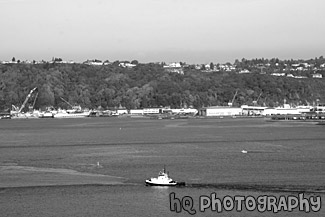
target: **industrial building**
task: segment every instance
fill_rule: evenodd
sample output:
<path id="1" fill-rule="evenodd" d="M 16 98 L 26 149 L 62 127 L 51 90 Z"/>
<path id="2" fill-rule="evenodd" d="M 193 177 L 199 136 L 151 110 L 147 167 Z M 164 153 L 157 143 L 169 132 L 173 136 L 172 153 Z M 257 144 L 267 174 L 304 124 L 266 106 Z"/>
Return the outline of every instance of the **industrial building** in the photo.
<path id="1" fill-rule="evenodd" d="M 199 114 L 202 116 L 212 117 L 214 116 L 218 117 L 227 116 L 237 116 L 242 115 L 242 108 L 232 107 L 214 106 L 210 106 L 212 107 L 208 107 L 200 109 Z"/>

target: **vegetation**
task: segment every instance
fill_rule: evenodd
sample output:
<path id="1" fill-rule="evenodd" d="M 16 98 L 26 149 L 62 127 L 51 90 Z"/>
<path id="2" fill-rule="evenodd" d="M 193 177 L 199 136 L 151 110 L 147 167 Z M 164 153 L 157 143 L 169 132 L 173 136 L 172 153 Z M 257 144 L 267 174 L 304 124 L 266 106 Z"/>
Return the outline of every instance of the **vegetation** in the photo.
<path id="1" fill-rule="evenodd" d="M 283 72 L 290 73 L 294 75 L 297 75 L 311 77 L 312 74 L 316 72 L 325 75 L 324 67 L 321 67 L 325 62 L 323 55 L 318 58 L 306 60 L 284 60 L 282 61 L 277 58 L 267 59 L 261 58 L 263 59 L 256 59 L 248 60 L 244 58 L 240 61 L 236 59 L 235 64 L 237 69 L 246 69 L 252 72 L 256 72 L 258 73 L 263 72 L 267 74 L 278 72 Z"/>
<path id="2" fill-rule="evenodd" d="M 12 104 L 20 107 L 31 89 L 38 87 L 38 95 L 34 108 L 43 109 L 49 106 L 65 108 L 70 106 L 61 99 L 63 98 L 71 104 L 79 105 L 89 108 L 101 108 L 105 109 L 123 107 L 129 109 L 151 107 L 169 106 L 173 108 L 189 107 L 200 108 L 205 106 L 226 105 L 231 101 L 236 91 L 239 91 L 234 101 L 234 106 L 239 106 L 243 104 L 273 106 L 282 105 L 285 98 L 287 103 L 297 104 L 312 104 L 317 101 L 325 101 L 325 79 L 297 79 L 285 77 L 278 77 L 260 73 L 260 69 L 256 65 L 266 63 L 262 62 L 253 63 L 244 59 L 235 63 L 239 68 L 258 69 L 256 73 L 244 74 L 239 74 L 235 72 L 217 71 L 203 71 L 190 67 L 184 68 L 184 74 L 172 73 L 165 70 L 161 64 L 143 64 L 133 61 L 138 66 L 131 68 L 120 67 L 118 60 L 110 65 L 96 66 L 81 64 L 67 64 L 57 63 L 27 64 L 21 63 L 0 65 L 0 109 L 11 108 Z M 275 67 L 286 66 L 280 61 L 276 59 L 268 62 Z M 30 105 L 36 94 L 29 101 Z M 314 62 L 318 65 L 322 63 Z"/>

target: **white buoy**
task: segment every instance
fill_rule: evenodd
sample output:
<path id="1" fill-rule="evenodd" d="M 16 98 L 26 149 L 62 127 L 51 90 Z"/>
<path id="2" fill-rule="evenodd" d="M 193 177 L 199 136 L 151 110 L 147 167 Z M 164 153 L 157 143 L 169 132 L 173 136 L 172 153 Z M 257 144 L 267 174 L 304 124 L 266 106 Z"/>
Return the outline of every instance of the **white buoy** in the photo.
<path id="1" fill-rule="evenodd" d="M 101 166 L 100 165 L 98 161 L 97 163 L 97 167 Z"/>
<path id="2" fill-rule="evenodd" d="M 240 151 L 243 153 L 249 153 L 245 150 Z"/>

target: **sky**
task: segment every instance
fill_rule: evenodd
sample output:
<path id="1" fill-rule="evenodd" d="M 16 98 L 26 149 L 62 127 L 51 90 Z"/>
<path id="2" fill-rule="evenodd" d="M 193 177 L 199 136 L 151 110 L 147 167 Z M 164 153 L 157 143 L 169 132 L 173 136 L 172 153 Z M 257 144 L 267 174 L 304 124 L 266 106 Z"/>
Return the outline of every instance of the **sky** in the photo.
<path id="1" fill-rule="evenodd" d="M 325 55 L 325 0 L 319 0 L 0 0 L 0 60 L 10 60 L 14 57 L 20 60 L 50 60 L 54 57 L 82 62 L 88 59 L 96 59 L 113 61 L 120 60 L 137 60 L 141 62 L 159 62 L 218 63 L 233 62 L 237 59 L 268 58 L 291 59 L 309 59 Z"/>

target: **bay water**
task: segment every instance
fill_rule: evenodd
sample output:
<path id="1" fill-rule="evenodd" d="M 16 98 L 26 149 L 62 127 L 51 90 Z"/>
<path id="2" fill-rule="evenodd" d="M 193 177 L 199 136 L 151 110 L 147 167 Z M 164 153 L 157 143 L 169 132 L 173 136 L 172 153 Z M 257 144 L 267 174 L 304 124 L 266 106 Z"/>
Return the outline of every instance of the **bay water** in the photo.
<path id="1" fill-rule="evenodd" d="M 325 184 L 325 125 L 318 125 L 314 122 L 282 121 L 270 121 L 263 118 L 193 119 L 158 120 L 134 118 L 84 118 L 82 119 L 46 119 L 0 120 L 0 216 L 188 216 L 192 214 L 185 209 L 178 212 L 170 209 L 184 198 L 192 199 L 194 216 L 324 216 Z M 261 212 L 257 209 L 250 211 L 244 207 L 241 211 L 224 209 L 220 212 L 208 208 L 201 210 L 201 199 L 210 197 L 215 193 L 219 199 L 241 196 L 257 198 L 264 195 L 277 198 L 304 195 L 305 198 L 321 197 L 321 210 L 308 212 L 295 208 L 292 212 L 281 210 L 276 213 L 269 211 Z M 187 183 L 185 187 L 153 187 L 145 186 L 145 179 L 156 176 L 165 167 L 173 179 Z M 171 200 L 173 194 L 177 200 Z"/>

